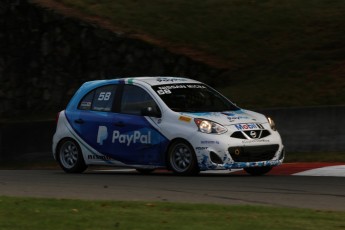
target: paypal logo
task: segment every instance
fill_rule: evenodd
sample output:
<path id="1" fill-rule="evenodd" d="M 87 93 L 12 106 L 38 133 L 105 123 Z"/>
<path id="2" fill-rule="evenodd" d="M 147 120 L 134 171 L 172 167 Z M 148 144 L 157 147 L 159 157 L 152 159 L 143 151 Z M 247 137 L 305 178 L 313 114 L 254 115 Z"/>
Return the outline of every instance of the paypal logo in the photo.
<path id="1" fill-rule="evenodd" d="M 105 126 L 99 126 L 97 138 L 97 142 L 98 144 L 103 145 L 103 141 L 107 139 L 108 135 L 107 127 Z"/>
<path id="2" fill-rule="evenodd" d="M 112 134 L 112 143 L 116 143 L 125 144 L 129 146 L 132 144 L 140 143 L 143 144 L 151 144 L 151 132 L 149 131 L 145 134 L 139 131 L 135 131 L 131 134 L 121 134 L 119 130 L 114 130 Z M 103 145 L 103 143 L 108 137 L 108 130 L 106 126 L 99 126 L 98 131 L 97 138 L 97 142 L 99 145 Z"/>
<path id="3" fill-rule="evenodd" d="M 134 133 L 132 134 L 122 134 L 118 131 L 116 129 L 113 133 L 112 139 L 112 143 L 119 142 L 117 143 L 126 144 L 127 146 L 131 146 L 129 145 L 137 143 L 146 144 L 151 144 L 151 134 L 150 130 L 147 134 L 144 134 L 139 131 L 134 131 Z"/>

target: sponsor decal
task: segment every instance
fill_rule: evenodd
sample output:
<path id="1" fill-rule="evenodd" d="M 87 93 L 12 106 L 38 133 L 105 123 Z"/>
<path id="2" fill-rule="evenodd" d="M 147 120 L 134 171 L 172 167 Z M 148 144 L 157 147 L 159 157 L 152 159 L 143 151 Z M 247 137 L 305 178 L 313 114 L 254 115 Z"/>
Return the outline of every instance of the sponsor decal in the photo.
<path id="1" fill-rule="evenodd" d="M 151 144 L 151 132 L 149 131 L 148 130 L 147 134 L 143 134 L 139 131 L 134 131 L 134 133 L 132 134 L 121 134 L 120 131 L 116 130 L 113 131 L 112 139 L 112 143 L 119 142 L 117 143 L 126 144 L 127 146 L 131 146 L 129 145 L 139 143 L 144 144 Z"/>
<path id="2" fill-rule="evenodd" d="M 238 130 L 246 130 L 259 129 L 263 129 L 264 127 L 260 124 L 250 123 L 246 123 L 248 124 L 235 124 L 235 126 L 237 129 Z"/>
<path id="3" fill-rule="evenodd" d="M 117 143 L 126 144 L 128 147 L 129 145 L 138 143 L 145 144 L 151 144 L 151 133 L 149 130 L 148 132 L 144 134 L 139 131 L 135 131 L 131 134 L 121 134 L 119 130 L 114 130 L 112 134 L 112 143 L 119 142 Z M 97 141 L 98 145 L 103 145 L 104 141 L 108 138 L 108 131 L 106 126 L 99 126 L 98 130 Z"/>
<path id="4" fill-rule="evenodd" d="M 236 116 L 236 114 L 235 113 L 227 112 L 222 112 L 223 115 L 230 116 Z"/>
<path id="5" fill-rule="evenodd" d="M 159 86 L 156 91 L 159 95 L 170 94 L 172 93 L 171 90 L 178 89 L 194 89 L 199 88 L 197 89 L 202 89 L 206 88 L 206 86 L 197 84 L 182 84 L 184 85 L 174 84 L 176 85 L 171 85 Z"/>
<path id="6" fill-rule="evenodd" d="M 201 141 L 201 144 L 219 144 L 219 141 Z"/>
<path id="7" fill-rule="evenodd" d="M 113 159 L 107 156 L 103 155 L 89 155 L 86 157 L 90 160 L 104 160 L 106 161 L 113 160 Z"/>
<path id="8" fill-rule="evenodd" d="M 184 116 L 180 116 L 179 119 L 180 121 L 189 122 L 187 123 L 191 122 L 192 119 L 189 117 Z"/>
<path id="9" fill-rule="evenodd" d="M 237 120 L 246 119 L 250 119 L 250 117 L 246 116 L 242 116 L 237 114 L 239 113 L 226 112 L 222 112 L 222 114 L 227 116 L 228 120 L 231 122 L 233 122 Z M 254 120 L 256 119 L 251 119 Z"/>
<path id="10" fill-rule="evenodd" d="M 209 148 L 207 147 L 197 147 L 194 149 L 199 150 L 207 150 Z"/>
<path id="11" fill-rule="evenodd" d="M 187 79 L 181 78 L 170 78 L 160 77 L 162 78 L 158 78 L 157 81 L 160 82 L 175 82 L 182 81 L 180 82 L 188 81 Z"/>
<path id="12" fill-rule="evenodd" d="M 240 110 L 231 111 L 227 111 L 221 112 L 225 115 L 230 116 L 235 116 L 239 114 L 245 114 L 245 112 L 244 111 L 240 109 Z"/>
<path id="13" fill-rule="evenodd" d="M 88 108 L 91 107 L 91 102 L 87 101 L 83 101 L 81 104 L 81 107 L 87 108 L 86 107 Z"/>
<path id="14" fill-rule="evenodd" d="M 251 140 L 243 140 L 242 142 L 243 144 L 258 143 L 266 143 L 271 142 L 269 140 L 261 139 L 253 139 Z"/>
<path id="15" fill-rule="evenodd" d="M 187 88 L 186 85 L 166 85 L 164 86 L 159 86 L 158 89 L 163 90 L 180 89 L 183 88 L 183 89 Z"/>
<path id="16" fill-rule="evenodd" d="M 230 116 L 228 117 L 227 117 L 230 122 L 233 122 L 237 120 L 246 119 L 251 119 L 249 117 L 245 116 Z"/>
<path id="17" fill-rule="evenodd" d="M 103 141 L 107 139 L 108 135 L 107 127 L 105 126 L 99 126 L 98 130 L 97 141 L 98 144 L 103 145 Z"/>
<path id="18" fill-rule="evenodd" d="M 209 112 L 193 112 L 195 113 L 191 112 L 186 113 L 189 114 L 191 114 L 192 115 L 204 117 L 205 116 L 217 116 L 217 113 Z"/>
<path id="19" fill-rule="evenodd" d="M 200 89 L 204 89 L 207 88 L 203 85 L 196 85 L 198 84 L 194 85 L 190 84 L 192 85 L 187 85 L 186 84 L 187 88 L 193 89 L 197 88 Z"/>

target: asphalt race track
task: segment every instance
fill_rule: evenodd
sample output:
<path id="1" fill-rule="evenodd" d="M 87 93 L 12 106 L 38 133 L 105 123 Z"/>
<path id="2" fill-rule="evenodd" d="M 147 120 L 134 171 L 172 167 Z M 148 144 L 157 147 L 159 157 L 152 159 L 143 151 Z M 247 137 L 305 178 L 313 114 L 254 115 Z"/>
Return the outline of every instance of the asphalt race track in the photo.
<path id="1" fill-rule="evenodd" d="M 0 170 L 0 195 L 38 197 L 65 198 L 108 200 L 118 200 L 180 202 L 228 204 L 249 204 L 308 208 L 324 210 L 336 210 L 345 211 L 345 177 L 339 176 L 332 177 L 326 176 L 296 176 L 271 174 L 259 177 L 254 177 L 238 173 L 203 173 L 198 176 L 190 177 L 176 176 L 169 172 L 161 171 L 148 175 L 142 175 L 133 170 L 100 170 L 92 169 L 83 174 L 67 174 L 60 170 Z"/>

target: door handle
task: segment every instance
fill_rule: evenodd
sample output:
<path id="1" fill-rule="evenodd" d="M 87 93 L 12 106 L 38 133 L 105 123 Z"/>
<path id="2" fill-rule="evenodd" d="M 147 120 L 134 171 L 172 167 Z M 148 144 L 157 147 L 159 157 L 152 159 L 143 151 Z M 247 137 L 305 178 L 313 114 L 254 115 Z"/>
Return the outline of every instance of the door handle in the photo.
<path id="1" fill-rule="evenodd" d="M 125 126 L 125 123 L 121 121 L 119 122 L 113 123 L 114 126 L 123 127 Z"/>
<path id="2" fill-rule="evenodd" d="M 79 124 L 83 124 L 84 122 L 84 120 L 82 119 L 78 119 L 74 121 L 75 123 Z"/>

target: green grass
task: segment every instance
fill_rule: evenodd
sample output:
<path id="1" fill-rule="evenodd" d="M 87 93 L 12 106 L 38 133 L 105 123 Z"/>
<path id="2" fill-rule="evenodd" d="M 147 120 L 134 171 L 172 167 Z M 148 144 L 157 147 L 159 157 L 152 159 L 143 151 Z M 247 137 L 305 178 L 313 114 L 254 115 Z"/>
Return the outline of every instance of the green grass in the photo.
<path id="1" fill-rule="evenodd" d="M 344 86 L 345 68 L 345 5 L 343 0 L 202 0 L 148 0 L 144 1 L 126 0 L 56 0 L 78 9 L 89 15 L 96 15 L 106 19 L 127 32 L 135 32 L 144 33 L 166 42 L 172 47 L 176 46 L 192 48 L 205 53 L 214 61 L 220 63 L 227 63 L 226 67 L 230 70 L 229 74 L 222 79 L 217 88 L 241 106 L 252 108 L 267 107 L 344 104 L 345 98 Z"/>
<path id="2" fill-rule="evenodd" d="M 227 206 L 207 204 L 195 204 L 131 202 L 113 201 L 90 201 L 24 198 L 4 197 L 0 197 L 0 229 L 4 230 L 31 229 L 69 229 L 69 230 L 80 229 L 177 229 L 181 230 L 186 229 L 210 229 L 214 230 L 223 229 L 230 229 L 234 230 L 239 229 L 277 229 L 282 230 L 287 229 L 291 230 L 298 229 L 305 230 L 318 229 L 329 230 L 344 229 L 345 225 L 344 220 L 345 216 L 345 212 L 325 211 L 291 208 L 255 206 Z"/>

